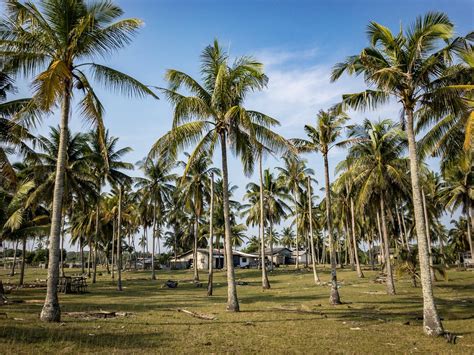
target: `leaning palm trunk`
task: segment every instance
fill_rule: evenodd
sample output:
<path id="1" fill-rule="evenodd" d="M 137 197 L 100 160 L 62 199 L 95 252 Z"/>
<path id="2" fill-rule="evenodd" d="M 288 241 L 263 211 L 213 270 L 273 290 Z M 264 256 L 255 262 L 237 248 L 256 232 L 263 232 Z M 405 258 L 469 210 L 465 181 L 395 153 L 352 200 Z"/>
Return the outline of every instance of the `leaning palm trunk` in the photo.
<path id="1" fill-rule="evenodd" d="M 223 190 L 223 199 L 225 238 L 225 257 L 227 273 L 228 293 L 227 310 L 237 312 L 239 311 L 239 305 L 236 286 L 232 252 L 232 244 L 230 220 L 229 202 L 228 181 L 227 151 L 226 142 L 226 137 L 225 133 L 222 133 L 220 138 L 221 142 L 222 162 Z"/>
<path id="2" fill-rule="evenodd" d="M 313 271 L 314 281 L 316 285 L 320 285 L 320 279 L 317 272 L 316 265 L 316 257 L 314 243 L 313 231 L 312 220 L 312 197 L 311 182 L 310 184 L 311 179 L 308 175 L 308 193 L 309 225 L 310 241 L 312 265 Z"/>
<path id="3" fill-rule="evenodd" d="M 48 276 L 47 283 L 47 292 L 44 305 L 40 317 L 41 321 L 59 322 L 61 314 L 57 293 L 57 289 L 59 278 L 59 242 L 61 230 L 62 207 L 64 188 L 64 176 L 67 156 L 67 150 L 68 121 L 70 113 L 71 88 L 71 82 L 67 78 L 64 83 L 64 93 L 60 126 L 60 138 L 56 168 L 51 217 L 51 224 L 49 244 Z"/>
<path id="4" fill-rule="evenodd" d="M 21 285 L 21 287 L 24 283 L 25 267 L 26 261 L 26 237 L 23 238 L 22 247 L 22 258 L 20 276 L 19 285 Z"/>
<path id="5" fill-rule="evenodd" d="M 332 229 L 332 220 L 331 199 L 330 192 L 329 171 L 329 167 L 327 153 L 322 154 L 324 158 L 325 180 L 326 209 L 327 217 L 327 227 L 328 231 L 329 247 L 331 267 L 331 279 L 330 304 L 341 304 L 340 298 L 337 287 L 336 258 L 334 247 L 335 242 Z"/>
<path id="6" fill-rule="evenodd" d="M 117 227 L 117 254 L 116 258 L 117 264 L 117 274 L 118 278 L 117 283 L 117 289 L 118 291 L 122 291 L 122 283 L 121 272 L 122 266 L 121 261 L 122 263 L 121 254 L 121 220 L 122 198 L 122 186 L 119 186 L 119 195 L 118 206 Z"/>
<path id="7" fill-rule="evenodd" d="M 208 264 L 209 270 L 208 279 L 207 292 L 207 296 L 212 296 L 213 290 L 213 259 L 214 261 L 213 254 L 213 220 L 214 198 L 214 177 L 212 173 L 211 173 L 210 196 L 209 220 L 209 266 Z"/>
<path id="8" fill-rule="evenodd" d="M 263 184 L 262 161 L 262 152 L 260 152 L 259 163 L 259 167 L 260 187 L 259 191 L 260 199 L 260 209 L 259 230 L 261 245 L 260 249 L 261 255 L 262 282 L 262 289 L 270 289 L 271 287 L 269 282 L 266 268 L 265 247 L 264 224 L 264 201 Z M 271 259 L 273 256 L 271 253 Z"/>
<path id="9" fill-rule="evenodd" d="M 418 172 L 418 160 L 416 148 L 416 142 L 414 130 L 413 111 L 411 108 L 406 108 L 406 112 L 407 124 L 406 128 L 408 140 L 410 164 L 410 173 L 411 177 L 416 233 L 418 241 L 418 248 L 423 299 L 423 308 L 424 330 L 428 335 L 442 335 L 444 331 L 435 305 L 432 286 L 432 281 L 430 275 L 429 252 L 427 239 L 425 233 L 425 227 L 421 191 Z"/>
<path id="10" fill-rule="evenodd" d="M 354 251 L 354 257 L 356 266 L 357 274 L 359 278 L 364 278 L 364 275 L 361 268 L 359 261 L 358 252 L 358 248 L 355 229 L 355 221 L 354 204 L 352 196 L 350 199 L 351 217 L 352 242 Z"/>
<path id="11" fill-rule="evenodd" d="M 153 220 L 152 239 L 152 258 L 151 263 L 152 273 L 151 278 L 152 280 L 156 280 L 155 263 L 155 248 L 156 228 L 156 222 L 157 224 L 156 217 L 156 201 L 154 201 L 153 212 Z"/>
<path id="12" fill-rule="evenodd" d="M 382 230 L 384 245 L 385 262 L 387 275 L 386 279 L 387 287 L 387 293 L 390 295 L 395 295 L 395 289 L 392 268 L 390 258 L 390 253 L 389 249 L 390 243 L 389 243 L 387 227 L 386 222 L 385 203 L 383 198 L 384 197 L 380 196 L 380 208 L 381 214 Z"/>
<path id="13" fill-rule="evenodd" d="M 423 210 L 425 223 L 427 241 L 428 243 L 429 254 L 430 272 L 430 276 L 433 283 L 435 280 L 435 278 L 433 266 L 433 259 L 432 254 L 431 241 L 430 228 L 426 203 L 426 199 L 425 194 L 423 189 L 421 189 L 422 193 Z"/>

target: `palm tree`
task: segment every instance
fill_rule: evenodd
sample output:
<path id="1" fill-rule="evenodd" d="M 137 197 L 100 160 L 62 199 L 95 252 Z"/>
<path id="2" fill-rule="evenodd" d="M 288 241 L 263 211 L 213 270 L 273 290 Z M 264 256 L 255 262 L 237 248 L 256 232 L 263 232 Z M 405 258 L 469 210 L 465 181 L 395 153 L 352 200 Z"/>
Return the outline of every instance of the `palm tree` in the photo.
<path id="1" fill-rule="evenodd" d="M 212 156 L 216 146 L 220 143 L 221 151 L 223 190 L 223 202 L 225 229 L 225 244 L 227 264 L 228 298 L 227 307 L 228 311 L 240 311 L 235 280 L 234 267 L 232 263 L 232 252 L 228 184 L 228 165 L 227 161 L 228 145 L 241 158 L 245 173 L 251 174 L 253 165 L 252 143 L 263 142 L 272 150 L 271 139 L 274 135 L 270 128 L 279 122 L 259 112 L 246 110 L 243 105 L 246 95 L 253 91 L 260 90 L 266 86 L 267 79 L 262 70 L 262 64 L 249 57 L 238 58 L 231 67 L 228 56 L 215 40 L 213 45 L 206 47 L 201 56 L 202 63 L 201 72 L 203 85 L 185 73 L 175 70 L 168 70 L 166 76 L 170 88 L 162 90 L 174 106 L 173 128 L 155 143 L 150 152 L 151 157 L 164 152 L 175 158 L 178 152 L 187 146 L 195 145 L 195 149 L 190 156 L 185 173 L 192 165 L 195 159 L 203 153 Z M 177 91 L 184 86 L 191 96 L 185 96 Z"/>
<path id="2" fill-rule="evenodd" d="M 207 295 L 212 297 L 213 291 L 213 266 L 214 244 L 213 239 L 214 233 L 214 229 L 213 231 L 214 226 L 213 221 L 214 215 L 214 175 L 215 174 L 211 173 L 210 180 L 210 190 L 209 213 L 209 266 L 208 264 L 209 270 L 208 276 Z"/>
<path id="3" fill-rule="evenodd" d="M 298 230 L 298 217 L 297 208 L 299 196 L 306 183 L 305 179 L 307 175 L 313 174 L 313 170 L 306 167 L 306 161 L 298 159 L 293 155 L 287 155 L 283 157 L 284 163 L 284 167 L 278 167 L 276 168 L 279 173 L 278 179 L 282 185 L 286 185 L 292 194 L 293 200 L 293 204 L 295 215 L 295 230 L 296 236 L 295 240 L 296 252 L 296 260 L 295 267 L 299 269 L 299 246 L 300 244 Z"/>
<path id="4" fill-rule="evenodd" d="M 349 138 L 355 141 L 350 150 L 347 159 L 350 163 L 346 176 L 352 178 L 355 186 L 358 190 L 356 204 L 358 209 L 362 210 L 371 202 L 378 198 L 387 277 L 387 294 L 395 295 L 395 288 L 389 250 L 390 246 L 388 231 L 387 205 L 389 205 L 395 189 L 403 191 L 407 189 L 408 183 L 406 177 L 409 165 L 407 159 L 400 156 L 405 146 L 405 136 L 400 127 L 389 120 L 385 120 L 377 122 L 372 122 L 367 119 L 361 124 L 350 127 Z"/>
<path id="5" fill-rule="evenodd" d="M 332 211 L 329 172 L 328 152 L 337 144 L 335 143 L 341 132 L 342 126 L 348 119 L 344 113 L 334 109 L 327 111 L 319 111 L 317 116 L 316 127 L 309 125 L 305 125 L 305 130 L 310 140 L 296 139 L 294 141 L 295 145 L 299 148 L 301 152 L 321 152 L 324 160 L 325 184 L 325 197 L 327 225 L 331 264 L 331 283 L 330 304 L 339 304 L 341 303 L 337 287 L 336 261 L 335 246 L 335 239 L 333 233 Z"/>
<path id="6" fill-rule="evenodd" d="M 0 53 L 7 53 L 15 69 L 29 75 L 41 71 L 34 79 L 33 84 L 34 90 L 32 102 L 46 111 L 61 102 L 60 147 L 58 153 L 53 202 L 48 273 L 48 284 L 46 300 L 41 315 L 42 321 L 60 321 L 60 311 L 57 293 L 59 262 L 59 239 L 61 228 L 62 201 L 66 155 L 66 138 L 74 88 L 78 88 L 84 94 L 79 103 L 80 113 L 88 120 L 94 122 L 102 133 L 104 130 L 102 121 L 103 107 L 95 93 L 86 74 L 85 69 L 89 70 L 95 80 L 113 89 L 129 95 L 148 96 L 157 97 L 149 88 L 127 75 L 108 67 L 87 61 L 101 55 L 105 56 L 127 45 L 142 23 L 139 19 L 118 19 L 124 12 L 110 1 L 87 2 L 82 0 L 42 0 L 39 7 L 31 2 L 8 1 L 6 8 L 7 20 L 2 21 L 3 30 L 0 39 Z"/>
<path id="7" fill-rule="evenodd" d="M 311 254 L 312 264 L 314 280 L 315 284 L 319 285 L 320 281 L 319 276 L 316 269 L 316 255 L 314 245 L 313 221 L 313 197 L 311 185 L 311 178 L 309 175 L 307 178 L 307 185 L 308 207 L 308 213 L 310 242 Z"/>
<path id="8" fill-rule="evenodd" d="M 283 246 L 289 248 L 290 248 L 293 246 L 294 242 L 294 233 L 291 227 L 284 227 L 281 232 L 281 237 L 280 241 Z"/>
<path id="9" fill-rule="evenodd" d="M 343 104 L 355 109 L 374 108 L 386 102 L 392 97 L 402 105 L 409 148 L 410 170 L 416 230 L 421 273 L 421 280 L 424 304 L 424 330 L 426 334 L 437 336 L 443 334 L 443 328 L 435 305 L 430 274 L 429 252 L 423 213 L 414 122 L 416 116 L 423 116 L 424 111 L 433 121 L 447 114 L 457 115 L 467 110 L 465 102 L 461 99 L 463 92 L 462 88 L 446 90 L 446 86 L 451 84 L 452 71 L 450 67 L 453 53 L 465 47 L 463 38 L 452 39 L 454 26 L 445 14 L 430 12 L 416 20 L 409 30 L 393 35 L 390 29 L 375 22 L 370 23 L 367 31 L 371 45 L 362 50 L 360 54 L 348 57 L 346 61 L 335 65 L 331 79 L 335 82 L 345 71 L 349 74 L 364 74 L 364 80 L 372 88 L 359 93 L 343 95 Z"/>
<path id="10" fill-rule="evenodd" d="M 152 223 L 153 227 L 152 244 L 152 280 L 156 279 L 154 262 L 155 254 L 155 243 L 157 228 L 161 225 L 166 205 L 170 203 L 174 187 L 172 184 L 176 179 L 176 175 L 170 172 L 174 166 L 168 162 L 162 160 L 154 161 L 145 159 L 137 164 L 144 173 L 144 177 L 136 179 L 135 187 L 138 188 L 137 192 L 140 196 L 141 203 L 148 207 L 148 209 L 153 211 Z M 160 223 L 156 220 L 160 218 Z"/>
<path id="11" fill-rule="evenodd" d="M 197 260 L 197 256 L 200 227 L 199 222 L 204 210 L 204 206 L 205 202 L 210 200 L 209 192 L 210 188 L 210 178 L 211 174 L 219 175 L 219 170 L 211 166 L 212 160 L 208 155 L 202 154 L 194 159 L 190 166 L 184 162 L 179 162 L 184 166 L 187 171 L 183 176 L 178 187 L 180 194 L 182 204 L 192 212 L 194 216 L 194 248 L 193 266 L 194 272 L 194 281 L 198 283 L 199 279 Z M 186 153 L 186 157 L 190 160 L 190 155 Z M 211 259 L 212 253 L 209 258 Z"/>
<path id="12" fill-rule="evenodd" d="M 130 183 L 130 177 L 120 170 L 130 170 L 134 168 L 132 164 L 121 160 L 124 155 L 132 151 L 132 148 L 128 147 L 117 149 L 118 137 L 109 136 L 107 129 L 102 136 L 99 130 L 89 132 L 87 137 L 88 143 L 88 148 L 85 154 L 89 163 L 91 171 L 94 176 L 96 192 L 96 223 L 95 238 L 99 240 L 99 225 L 100 203 L 102 186 L 107 182 L 112 185 Z M 95 283 L 97 271 L 97 251 L 94 247 L 93 256 L 93 281 Z M 92 253 L 92 242 L 89 238 L 90 253 Z M 90 266 L 88 273 L 90 277 Z M 115 267 L 112 264 L 112 269 Z"/>
<path id="13" fill-rule="evenodd" d="M 472 152 L 466 152 L 459 156 L 456 163 L 449 166 L 449 168 L 445 169 L 445 185 L 442 189 L 441 194 L 446 207 L 450 209 L 452 213 L 461 206 L 467 221 L 467 239 L 471 255 L 474 255 L 474 248 L 472 238 L 472 231 L 474 228 L 474 214 L 473 210 L 474 206 L 474 178 Z"/>

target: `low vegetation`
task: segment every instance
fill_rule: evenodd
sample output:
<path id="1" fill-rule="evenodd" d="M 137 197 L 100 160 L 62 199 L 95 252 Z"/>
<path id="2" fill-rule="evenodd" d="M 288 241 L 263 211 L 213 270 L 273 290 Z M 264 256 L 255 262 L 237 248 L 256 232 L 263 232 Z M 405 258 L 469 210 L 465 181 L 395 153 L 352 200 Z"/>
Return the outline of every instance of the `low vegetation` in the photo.
<path id="1" fill-rule="evenodd" d="M 440 314 L 447 331 L 455 329 L 458 336 L 455 346 L 442 338 L 433 339 L 422 335 L 422 297 L 420 288 L 412 288 L 410 278 L 397 279 L 397 296 L 387 296 L 384 284 L 374 283 L 378 271 L 363 270 L 366 278 L 359 280 L 355 272 L 345 269 L 338 272 L 343 305 L 328 306 L 329 285 L 314 286 L 312 271 L 280 267 L 271 272 L 272 290 L 261 291 L 261 273 L 257 270 L 236 270 L 236 279 L 246 284 L 238 286 L 241 308 L 241 313 L 225 312 L 226 289 L 225 272 L 215 272 L 214 296 L 207 298 L 205 288 L 196 288 L 192 282 L 192 271 L 158 271 L 158 281 L 151 281 L 147 272 L 123 272 L 123 292 L 117 292 L 108 275 L 98 276 L 98 283 L 89 287 L 90 293 L 79 295 L 60 295 L 63 318 L 61 323 L 42 323 L 38 317 L 44 300 L 45 290 L 27 288 L 16 290 L 7 295 L 10 301 L 21 300 L 25 302 L 4 305 L 0 309 L 0 313 L 6 313 L 8 318 L 0 315 L 0 347 L 3 353 L 39 353 L 43 351 L 61 353 L 101 353 L 172 352 L 189 353 L 204 352 L 211 353 L 234 352 L 243 353 L 268 351 L 273 353 L 318 351 L 323 352 L 353 352 L 357 345 L 357 352 L 398 353 L 472 353 L 474 349 L 474 309 L 473 305 L 474 273 L 469 271 L 448 270 L 449 280 L 436 282 L 435 291 Z M 70 316 L 68 312 L 89 312 L 98 310 L 128 313 L 115 318 L 99 319 Z M 45 270 L 28 270 L 27 283 L 46 277 Z M 214 321 L 197 318 L 176 309 L 184 309 L 202 314 L 215 316 Z M 177 289 L 161 288 L 167 279 L 179 280 Z M 319 272 L 322 281 L 329 281 L 329 266 Z M 9 279 L 1 269 L 5 282 L 17 282 L 16 278 Z"/>

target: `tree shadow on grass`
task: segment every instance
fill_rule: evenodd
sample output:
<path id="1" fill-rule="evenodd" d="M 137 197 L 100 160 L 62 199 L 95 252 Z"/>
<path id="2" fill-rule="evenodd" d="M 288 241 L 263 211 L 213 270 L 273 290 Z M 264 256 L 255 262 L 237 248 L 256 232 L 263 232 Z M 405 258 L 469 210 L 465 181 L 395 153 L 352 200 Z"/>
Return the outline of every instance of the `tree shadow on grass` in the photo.
<path id="1" fill-rule="evenodd" d="M 145 348 L 149 349 L 155 347 L 161 343 L 166 342 L 167 336 L 163 333 L 157 333 L 149 334 L 130 332 L 123 332 L 119 334 L 118 332 L 81 329 L 76 328 L 72 329 L 65 326 L 53 325 L 43 326 L 45 325 L 35 326 L 34 324 L 26 326 L 17 326 L 11 324 L 0 327 L 0 343 L 3 339 L 10 344 L 33 344 L 50 343 L 59 345 L 63 343 L 71 342 L 81 348 L 116 348 L 120 349 Z"/>

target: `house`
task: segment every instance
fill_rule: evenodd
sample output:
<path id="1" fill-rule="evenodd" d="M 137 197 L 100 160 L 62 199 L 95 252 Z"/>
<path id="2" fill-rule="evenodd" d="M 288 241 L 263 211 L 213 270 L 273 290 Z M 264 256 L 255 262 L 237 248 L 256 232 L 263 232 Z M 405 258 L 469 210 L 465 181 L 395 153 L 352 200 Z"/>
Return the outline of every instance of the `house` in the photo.
<path id="1" fill-rule="evenodd" d="M 285 247 L 275 247 L 271 249 L 266 247 L 265 252 L 266 257 L 268 260 L 272 260 L 273 264 L 278 265 L 283 265 L 290 264 L 291 262 L 292 251 L 289 249 Z M 271 251 L 273 251 L 273 256 L 271 252 Z"/>
<path id="2" fill-rule="evenodd" d="M 309 251 L 305 250 L 297 250 L 299 251 L 294 250 L 292 251 L 291 262 L 292 264 L 296 264 L 296 260 L 298 259 L 298 264 L 308 264 L 312 263 L 312 259 L 311 254 Z"/>
<path id="3" fill-rule="evenodd" d="M 233 251 L 233 263 L 235 267 L 243 267 L 241 268 L 249 267 L 257 263 L 258 256 L 254 254 L 246 253 L 239 251 Z M 193 264 L 194 254 L 193 249 L 187 252 L 177 256 L 176 259 L 173 258 L 170 263 L 172 268 L 181 269 L 191 268 Z M 197 265 L 199 270 L 207 270 L 209 267 L 209 249 L 199 248 L 197 251 Z M 224 267 L 224 249 L 215 249 L 214 248 L 212 258 L 214 268 L 219 269 Z"/>

